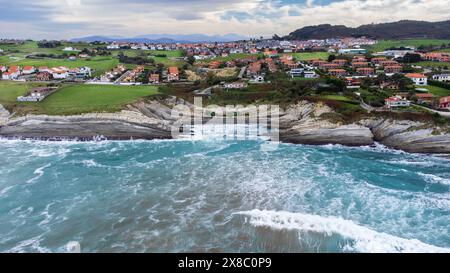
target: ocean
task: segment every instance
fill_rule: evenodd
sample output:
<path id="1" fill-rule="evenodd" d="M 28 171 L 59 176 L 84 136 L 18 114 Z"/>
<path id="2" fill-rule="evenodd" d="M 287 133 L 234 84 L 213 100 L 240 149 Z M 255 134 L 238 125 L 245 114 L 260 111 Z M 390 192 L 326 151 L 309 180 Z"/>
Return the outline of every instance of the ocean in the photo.
<path id="1" fill-rule="evenodd" d="M 214 140 L 198 141 L 182 140 L 148 141 L 56 142 L 0 140 L 0 252 L 66 252 L 68 242 L 77 242 L 82 252 L 450 252 L 450 160 L 430 155 L 418 155 L 388 149 L 382 146 L 352 148 L 336 145 L 316 146 L 281 144 L 275 149 L 265 149 L 263 140 Z"/>

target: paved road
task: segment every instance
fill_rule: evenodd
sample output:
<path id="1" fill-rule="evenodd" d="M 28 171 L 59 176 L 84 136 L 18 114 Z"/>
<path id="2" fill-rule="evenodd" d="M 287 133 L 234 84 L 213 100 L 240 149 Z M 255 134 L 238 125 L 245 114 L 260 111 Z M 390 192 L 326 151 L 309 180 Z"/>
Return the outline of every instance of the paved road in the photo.
<path id="1" fill-rule="evenodd" d="M 434 113 L 437 113 L 444 117 L 450 118 L 450 112 L 448 112 L 440 111 L 428 108 L 420 105 L 414 104 L 412 105 L 414 105 L 427 110 Z"/>
<path id="2" fill-rule="evenodd" d="M 247 67 L 245 66 L 243 67 L 242 67 L 238 76 L 239 79 L 242 79 L 246 70 Z"/>

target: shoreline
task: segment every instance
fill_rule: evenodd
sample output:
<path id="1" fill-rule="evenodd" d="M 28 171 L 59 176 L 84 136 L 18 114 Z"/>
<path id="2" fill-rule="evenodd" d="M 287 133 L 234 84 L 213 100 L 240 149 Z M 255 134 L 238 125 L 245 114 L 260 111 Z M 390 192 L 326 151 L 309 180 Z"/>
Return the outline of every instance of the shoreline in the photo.
<path id="1" fill-rule="evenodd" d="M 369 117 L 350 124 L 344 124 L 323 118 L 324 114 L 335 114 L 334 110 L 326 106 L 317 104 L 312 102 L 302 101 L 280 112 L 279 121 L 279 141 L 285 143 L 312 145 L 340 145 L 352 147 L 372 146 L 377 142 L 391 149 L 400 150 L 410 153 L 433 154 L 450 154 L 450 132 L 448 127 L 437 127 L 420 121 L 402 120 L 396 120 L 388 118 Z M 89 141 L 114 140 L 120 141 L 137 140 L 157 140 L 172 139 L 171 128 L 175 121 L 171 115 L 172 107 L 179 102 L 175 97 L 164 101 L 143 101 L 127 106 L 126 110 L 114 113 L 92 113 L 69 116 L 31 115 L 12 118 L 3 113 L 3 120 L 0 124 L 0 138 L 15 140 L 37 140 L 58 142 L 67 140 L 84 142 Z"/>

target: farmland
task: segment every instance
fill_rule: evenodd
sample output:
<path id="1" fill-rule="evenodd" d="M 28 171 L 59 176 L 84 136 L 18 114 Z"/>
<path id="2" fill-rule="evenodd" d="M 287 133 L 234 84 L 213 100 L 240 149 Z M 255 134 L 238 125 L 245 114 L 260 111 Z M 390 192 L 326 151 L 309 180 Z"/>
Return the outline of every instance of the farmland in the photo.
<path id="1" fill-rule="evenodd" d="M 386 50 L 390 48 L 395 48 L 411 46 L 417 48 L 420 46 L 425 46 L 432 45 L 439 46 L 443 44 L 450 44 L 450 40 L 425 39 L 409 39 L 405 40 L 380 40 L 377 44 L 370 46 L 365 47 L 371 52 L 377 52 Z"/>
<path id="2" fill-rule="evenodd" d="M 37 114 L 62 115 L 78 114 L 92 112 L 115 112 L 121 110 L 127 104 L 134 102 L 140 98 L 156 94 L 158 93 L 158 88 L 151 86 L 124 86 L 102 85 L 87 85 L 83 84 L 69 85 L 64 85 L 56 92 L 51 95 L 41 102 L 16 102 L 17 96 L 23 95 L 33 88 L 43 84 L 34 84 L 11 82 L 1 82 L 0 87 L 0 104 L 4 105 L 8 110 L 22 114 L 32 113 Z"/>

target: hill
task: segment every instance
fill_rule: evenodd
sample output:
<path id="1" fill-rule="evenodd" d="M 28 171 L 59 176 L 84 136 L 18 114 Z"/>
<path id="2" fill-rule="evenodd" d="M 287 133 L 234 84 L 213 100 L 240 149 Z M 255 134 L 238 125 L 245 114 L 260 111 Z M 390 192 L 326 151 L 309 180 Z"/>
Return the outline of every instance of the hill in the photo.
<path id="1" fill-rule="evenodd" d="M 397 22 L 377 24 L 363 25 L 356 28 L 347 27 L 342 25 L 334 25 L 326 24 L 314 26 L 308 26 L 294 31 L 284 38 L 289 39 L 320 39 L 355 36 L 353 37 L 365 36 L 380 39 L 412 39 L 416 38 L 425 39 L 450 39 L 450 20 L 441 22 L 412 21 L 407 20 Z"/>

